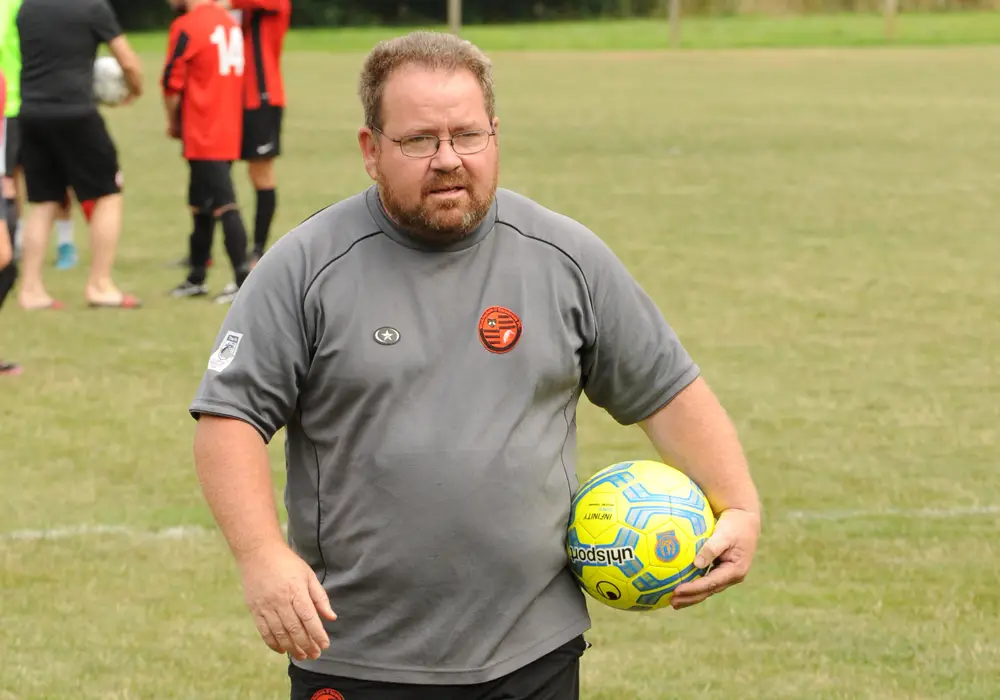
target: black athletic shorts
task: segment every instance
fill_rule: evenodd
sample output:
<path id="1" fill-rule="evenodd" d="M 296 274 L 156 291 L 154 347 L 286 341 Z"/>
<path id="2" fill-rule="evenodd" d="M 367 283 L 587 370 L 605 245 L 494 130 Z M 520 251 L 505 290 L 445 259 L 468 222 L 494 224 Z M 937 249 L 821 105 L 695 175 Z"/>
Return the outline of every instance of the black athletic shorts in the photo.
<path id="1" fill-rule="evenodd" d="M 2 147 L 3 155 L 4 172 L 8 177 L 13 177 L 17 168 L 21 166 L 21 138 L 20 125 L 18 117 L 5 117 L 3 143 Z"/>
<path id="2" fill-rule="evenodd" d="M 222 208 L 236 203 L 236 197 L 231 174 L 231 161 L 188 160 L 190 171 L 188 203 L 196 213 L 210 214 Z"/>
<path id="3" fill-rule="evenodd" d="M 580 658 L 588 645 L 581 635 L 537 660 L 507 675 L 490 682 L 471 685 L 417 685 L 368 681 L 312 673 L 290 663 L 288 672 L 291 682 L 291 700 L 579 700 L 579 684 Z"/>
<path id="4" fill-rule="evenodd" d="M 19 117 L 21 133 L 21 158 L 27 189 L 28 202 L 65 202 L 67 188 L 71 187 L 81 202 L 119 193 L 123 184 L 116 148 L 99 113 L 94 112 L 88 115 L 76 117 L 28 117 L 23 114 Z"/>
<path id="5" fill-rule="evenodd" d="M 245 161 L 274 158 L 280 155 L 281 149 L 281 138 L 283 115 L 283 107 L 264 105 L 257 109 L 244 111 L 243 115 L 242 148 L 241 159 Z"/>

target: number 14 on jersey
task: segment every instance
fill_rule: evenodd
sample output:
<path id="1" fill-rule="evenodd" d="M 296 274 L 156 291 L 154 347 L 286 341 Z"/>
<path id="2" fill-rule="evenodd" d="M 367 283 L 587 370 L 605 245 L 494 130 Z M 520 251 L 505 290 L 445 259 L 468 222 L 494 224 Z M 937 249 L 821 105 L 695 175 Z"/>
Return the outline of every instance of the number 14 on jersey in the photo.
<path id="1" fill-rule="evenodd" d="M 216 45 L 218 52 L 219 71 L 223 77 L 235 73 L 238 77 L 244 74 L 245 63 L 242 30 L 238 27 L 226 28 L 220 24 L 215 29 L 210 38 L 212 44 Z"/>

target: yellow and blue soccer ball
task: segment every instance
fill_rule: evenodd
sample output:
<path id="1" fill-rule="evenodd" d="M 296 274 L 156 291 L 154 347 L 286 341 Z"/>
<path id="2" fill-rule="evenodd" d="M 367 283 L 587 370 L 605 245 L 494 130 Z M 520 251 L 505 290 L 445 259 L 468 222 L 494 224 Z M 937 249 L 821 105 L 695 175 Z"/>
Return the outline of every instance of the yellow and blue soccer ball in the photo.
<path id="1" fill-rule="evenodd" d="M 694 566 L 695 556 L 714 529 L 715 517 L 706 497 L 697 484 L 679 470 L 655 461 L 632 461 L 615 464 L 600 470 L 582 484 L 572 501 L 567 547 L 571 569 L 584 590 L 601 603 L 620 610 L 645 611 L 667 607 L 678 585 L 703 576 L 708 568 L 698 569 Z"/>

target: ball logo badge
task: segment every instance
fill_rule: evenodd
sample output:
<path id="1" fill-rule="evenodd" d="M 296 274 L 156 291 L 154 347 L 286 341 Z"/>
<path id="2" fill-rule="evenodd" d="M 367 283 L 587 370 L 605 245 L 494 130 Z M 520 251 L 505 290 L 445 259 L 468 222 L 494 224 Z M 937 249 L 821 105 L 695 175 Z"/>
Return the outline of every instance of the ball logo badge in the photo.
<path id="1" fill-rule="evenodd" d="M 522 324 L 520 319 L 513 311 L 501 306 L 492 306 L 483 312 L 478 325 L 480 339 L 485 348 L 493 354 L 504 354 L 511 351 L 520 339 L 522 332 Z"/>
<path id="2" fill-rule="evenodd" d="M 674 530 L 656 533 L 655 555 L 661 561 L 667 563 L 671 562 L 676 559 L 680 552 L 680 544 Z"/>
<path id="3" fill-rule="evenodd" d="M 622 595 L 620 589 L 612 583 L 607 581 L 602 581 L 597 584 L 597 591 L 602 595 L 610 600 L 616 600 L 620 599 Z"/>

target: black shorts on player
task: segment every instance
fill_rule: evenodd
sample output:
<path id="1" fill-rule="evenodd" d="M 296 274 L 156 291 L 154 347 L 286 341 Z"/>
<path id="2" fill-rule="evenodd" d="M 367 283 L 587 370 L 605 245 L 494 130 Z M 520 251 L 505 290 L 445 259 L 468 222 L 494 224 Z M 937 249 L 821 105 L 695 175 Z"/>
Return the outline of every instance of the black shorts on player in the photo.
<path id="1" fill-rule="evenodd" d="M 495 680 L 472 685 L 417 685 L 360 680 L 314 673 L 290 664 L 288 674 L 291 680 L 290 700 L 304 700 L 342 698 L 346 700 L 579 700 L 580 658 L 589 644 L 581 635 L 526 666 Z"/>
<path id="2" fill-rule="evenodd" d="M 16 116 L 5 118 L 3 142 L 3 159 L 6 176 L 13 177 L 17 169 L 21 164 L 21 138 L 19 118 Z"/>
<path id="3" fill-rule="evenodd" d="M 275 158 L 281 154 L 281 137 L 283 117 L 283 107 L 268 105 L 264 105 L 256 109 L 245 110 L 243 114 L 243 130 L 241 154 L 241 160 L 246 161 Z"/>
<path id="4" fill-rule="evenodd" d="M 116 148 L 99 113 L 92 113 L 85 116 L 67 117 L 20 117 L 21 141 L 21 158 L 27 189 L 27 198 L 30 203 L 65 202 L 67 188 L 72 188 L 80 201 L 94 200 L 121 192 L 121 176 Z"/>
<path id="5" fill-rule="evenodd" d="M 232 162 L 224 161 L 188 160 L 190 175 L 188 197 L 188 202 L 194 213 L 213 214 L 224 208 L 231 207 L 236 204 L 236 196 L 231 174 Z"/>

